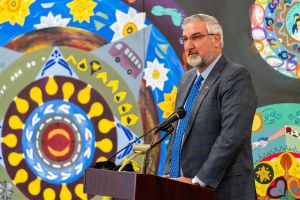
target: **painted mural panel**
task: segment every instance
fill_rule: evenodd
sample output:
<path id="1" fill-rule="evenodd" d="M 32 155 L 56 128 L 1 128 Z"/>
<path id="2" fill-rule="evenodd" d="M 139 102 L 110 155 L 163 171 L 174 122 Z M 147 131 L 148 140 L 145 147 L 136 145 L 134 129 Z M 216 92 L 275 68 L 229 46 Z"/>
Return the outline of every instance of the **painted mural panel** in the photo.
<path id="1" fill-rule="evenodd" d="M 300 74 L 299 59 L 300 45 L 299 47 L 300 35 L 300 2 L 291 0 L 287 1 L 265 1 L 257 0 L 252 7 L 251 22 L 252 34 L 254 41 L 254 45 L 259 53 L 269 65 L 284 75 L 294 78 L 299 78 Z"/>
<path id="2" fill-rule="evenodd" d="M 300 151 L 299 147 L 300 131 L 299 126 L 300 122 L 299 118 L 300 114 L 299 109 L 300 109 L 299 104 L 290 104 L 276 104 L 258 108 L 255 117 L 253 128 L 252 146 L 253 150 L 253 158 L 254 162 L 256 191 L 257 191 L 258 199 L 299 199 L 300 197 L 299 181 L 300 177 Z"/>
<path id="3" fill-rule="evenodd" d="M 170 35 L 181 33 L 181 21 L 184 16 L 182 9 L 173 1 L 155 2 L 107 0 L 36 1 L 32 0 L 0 1 L 0 56 L 1 60 L 0 77 L 0 130 L 1 136 L 0 159 L 1 163 L 0 182 L 0 198 L 5 199 L 96 199 L 101 197 L 87 196 L 83 191 L 83 179 L 84 169 L 93 166 L 96 162 L 105 161 L 130 142 L 134 140 L 173 112 L 177 85 L 183 71 L 181 48 L 171 46 L 177 43 Z M 162 172 L 165 150 L 165 142 L 160 149 L 154 151 L 150 161 L 149 170 Z M 118 165 L 132 153 L 132 146 L 129 147 L 112 159 Z M 141 160 L 137 160 L 139 165 L 137 169 L 141 168 Z M 137 143 L 143 143 L 145 139 L 140 139 Z"/>
<path id="4" fill-rule="evenodd" d="M 298 17 L 300 7 L 298 0 L 221 1 L 213 0 L 194 1 L 152 0 L 63 0 L 59 1 L 39 0 L 5 0 L 0 2 L 0 130 L 1 137 L 0 154 L 0 199 L 102 199 L 102 197 L 88 196 L 83 193 L 83 171 L 97 162 L 106 160 L 127 144 L 173 113 L 178 83 L 183 72 L 188 69 L 182 48 L 177 39 L 181 34 L 181 20 L 188 15 L 201 12 L 216 15 L 223 25 L 225 34 L 225 54 L 246 66 L 251 73 L 258 94 L 259 106 L 254 120 L 252 143 L 256 186 L 259 199 L 299 199 L 299 130 L 299 91 L 298 87 L 299 69 L 299 50 Z M 162 175 L 167 139 L 158 149 L 154 149 L 150 157 L 149 172 Z M 119 164 L 133 152 L 131 145 L 112 160 Z M 150 142 L 151 136 L 137 142 Z M 140 159 L 137 168 L 142 168 Z M 181 7 L 187 8 L 187 14 Z"/>

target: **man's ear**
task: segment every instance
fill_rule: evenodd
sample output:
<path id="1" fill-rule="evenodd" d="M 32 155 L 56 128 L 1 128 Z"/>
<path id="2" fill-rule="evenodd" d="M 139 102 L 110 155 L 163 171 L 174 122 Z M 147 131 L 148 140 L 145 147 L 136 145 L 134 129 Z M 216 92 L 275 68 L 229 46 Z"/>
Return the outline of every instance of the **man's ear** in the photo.
<path id="1" fill-rule="evenodd" d="M 217 33 L 213 35 L 213 37 L 215 41 L 215 46 L 216 48 L 221 47 L 221 37 L 219 33 Z"/>

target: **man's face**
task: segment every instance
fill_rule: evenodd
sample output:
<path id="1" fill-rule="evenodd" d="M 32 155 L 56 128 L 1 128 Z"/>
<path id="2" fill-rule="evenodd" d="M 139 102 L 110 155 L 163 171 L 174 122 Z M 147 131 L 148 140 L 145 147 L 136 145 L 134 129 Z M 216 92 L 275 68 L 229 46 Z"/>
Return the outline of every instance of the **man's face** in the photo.
<path id="1" fill-rule="evenodd" d="M 217 48 L 220 47 L 220 38 L 219 34 L 208 35 L 208 32 L 204 23 L 205 22 L 198 21 L 194 21 L 184 25 L 183 33 L 183 37 L 186 42 L 184 44 L 184 48 L 188 63 L 193 67 L 200 69 L 206 67 L 212 60 L 212 58 L 214 58 L 216 54 Z"/>
<path id="2" fill-rule="evenodd" d="M 295 21 L 300 18 L 300 16 L 296 15 L 295 14 L 294 19 Z"/>

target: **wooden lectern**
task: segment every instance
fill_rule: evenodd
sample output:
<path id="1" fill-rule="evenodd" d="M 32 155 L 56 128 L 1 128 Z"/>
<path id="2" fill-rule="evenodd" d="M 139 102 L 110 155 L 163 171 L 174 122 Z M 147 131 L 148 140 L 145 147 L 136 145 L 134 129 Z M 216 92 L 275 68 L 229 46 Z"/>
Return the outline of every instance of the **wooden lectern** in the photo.
<path id="1" fill-rule="evenodd" d="M 189 199 L 194 200 L 211 200 L 215 199 L 214 190 L 180 182 L 173 180 L 148 174 L 139 174 L 132 172 L 119 172 L 93 168 L 89 168 L 85 170 L 84 183 L 84 192 L 91 195 L 95 195 L 110 196 L 118 199 L 135 200 L 185 200 Z"/>

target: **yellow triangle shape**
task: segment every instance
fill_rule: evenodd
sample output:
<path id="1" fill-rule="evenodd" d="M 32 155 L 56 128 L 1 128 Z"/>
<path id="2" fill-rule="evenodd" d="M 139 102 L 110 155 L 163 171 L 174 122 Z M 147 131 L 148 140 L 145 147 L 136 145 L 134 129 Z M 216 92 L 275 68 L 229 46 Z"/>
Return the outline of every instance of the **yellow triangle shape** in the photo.
<path id="1" fill-rule="evenodd" d="M 105 72 L 101 72 L 97 74 L 96 77 L 97 78 L 102 80 L 103 84 L 106 84 L 108 77 L 107 78 L 107 73 Z"/>
<path id="2" fill-rule="evenodd" d="M 112 88 L 112 92 L 113 94 L 118 90 L 119 86 L 119 81 L 117 80 L 114 80 L 110 81 L 107 85 L 107 87 L 111 87 Z"/>

